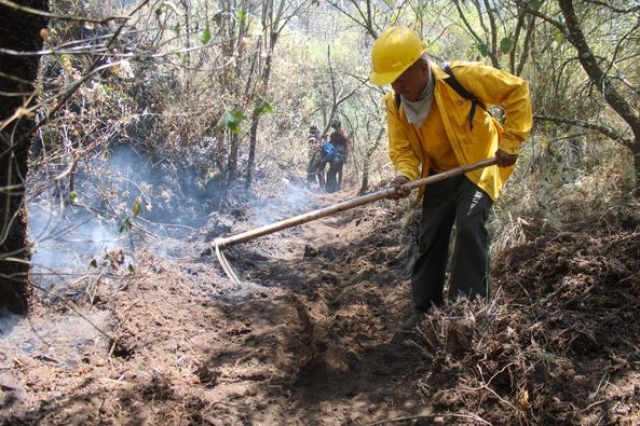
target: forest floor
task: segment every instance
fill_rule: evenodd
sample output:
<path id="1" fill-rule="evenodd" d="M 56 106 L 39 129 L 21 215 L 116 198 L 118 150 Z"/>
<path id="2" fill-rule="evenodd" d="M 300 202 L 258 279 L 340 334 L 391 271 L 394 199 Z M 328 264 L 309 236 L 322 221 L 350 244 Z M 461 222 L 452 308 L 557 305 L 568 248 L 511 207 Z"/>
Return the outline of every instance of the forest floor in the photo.
<path id="1" fill-rule="evenodd" d="M 122 249 L 136 259 L 131 268 L 117 249 L 97 263 L 98 278 L 69 281 L 61 298 L 39 295 L 28 318 L 6 317 L 0 335 L 0 425 L 86 425 L 640 425 L 640 234 L 637 223 L 579 223 L 558 231 L 531 224 L 528 241 L 494 258 L 492 272 L 494 296 L 489 303 L 460 301 L 429 314 L 413 333 L 399 333 L 399 327 L 410 311 L 408 222 L 394 202 L 385 200 L 274 233 L 222 250 L 244 283 L 234 284 L 223 272 L 209 243 L 223 229 L 228 236 L 258 227 L 262 213 L 283 219 L 355 197 L 353 191 L 345 190 L 335 194 L 306 193 L 310 203 L 291 206 L 282 197 L 223 216 L 213 214 L 202 229 L 183 228 L 173 235 L 148 236 L 144 246 Z"/>

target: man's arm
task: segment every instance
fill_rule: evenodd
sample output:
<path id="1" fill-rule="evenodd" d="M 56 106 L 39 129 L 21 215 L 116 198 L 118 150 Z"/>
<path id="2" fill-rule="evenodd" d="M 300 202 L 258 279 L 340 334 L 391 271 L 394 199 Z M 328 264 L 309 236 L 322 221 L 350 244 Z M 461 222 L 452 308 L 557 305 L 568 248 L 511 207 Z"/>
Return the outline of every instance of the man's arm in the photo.
<path id="1" fill-rule="evenodd" d="M 389 156 L 394 166 L 395 176 L 390 186 L 396 189 L 395 193 L 388 198 L 397 199 L 409 196 L 412 192 L 403 185 L 420 177 L 420 167 L 422 162 L 412 147 L 407 135 L 403 119 L 400 115 L 399 107 L 395 102 L 393 92 L 385 97 L 385 103 L 387 110 L 387 125 L 389 144 Z"/>
<path id="2" fill-rule="evenodd" d="M 404 176 L 411 181 L 420 178 L 420 169 L 421 161 L 417 154 L 412 147 L 406 132 L 406 127 L 403 120 L 400 116 L 399 110 L 396 106 L 392 94 L 385 96 L 385 103 L 387 110 L 387 121 L 388 141 L 389 145 L 388 149 L 390 158 L 393 164 L 396 176 Z"/>
<path id="3" fill-rule="evenodd" d="M 473 64 L 455 68 L 454 73 L 461 84 L 486 104 L 503 106 L 505 115 L 502 137 L 499 143 L 499 150 L 503 153 L 497 154 L 499 163 L 509 161 L 513 158 L 517 159 L 520 145 L 530 133 L 533 122 L 532 109 L 528 83 L 524 80 L 512 74 L 481 64 Z"/>

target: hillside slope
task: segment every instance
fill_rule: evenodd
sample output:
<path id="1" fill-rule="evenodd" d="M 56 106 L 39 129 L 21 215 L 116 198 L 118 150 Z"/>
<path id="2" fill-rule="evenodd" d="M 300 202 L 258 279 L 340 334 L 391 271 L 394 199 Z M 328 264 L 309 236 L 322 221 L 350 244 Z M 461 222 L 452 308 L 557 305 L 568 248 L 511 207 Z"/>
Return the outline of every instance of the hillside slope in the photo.
<path id="1" fill-rule="evenodd" d="M 222 228 L 232 235 L 261 225 L 265 211 L 280 220 L 350 198 L 352 194 L 345 191 L 335 194 L 305 194 L 312 203 L 293 206 L 278 198 L 226 216 L 212 215 L 203 229 L 184 230 L 178 235 L 151 238 L 135 251 L 135 275 L 115 259 L 101 266 L 104 274 L 89 289 L 84 283 L 68 290 L 75 304 L 43 302 L 33 309 L 29 322 L 18 318 L 4 327 L 0 377 L 2 424 L 136 424 L 283 425 L 446 424 L 473 425 L 604 424 L 631 425 L 640 423 L 639 376 L 640 233 L 587 225 L 564 232 L 549 232 L 495 259 L 493 270 L 494 296 L 490 303 L 459 302 L 429 315 L 415 333 L 403 334 L 396 332 L 410 307 L 407 273 L 408 247 L 400 213 L 392 201 L 382 201 L 256 239 L 224 250 L 225 256 L 244 281 L 238 285 L 226 278 L 208 243 Z M 160 253 L 175 253 L 170 259 Z"/>

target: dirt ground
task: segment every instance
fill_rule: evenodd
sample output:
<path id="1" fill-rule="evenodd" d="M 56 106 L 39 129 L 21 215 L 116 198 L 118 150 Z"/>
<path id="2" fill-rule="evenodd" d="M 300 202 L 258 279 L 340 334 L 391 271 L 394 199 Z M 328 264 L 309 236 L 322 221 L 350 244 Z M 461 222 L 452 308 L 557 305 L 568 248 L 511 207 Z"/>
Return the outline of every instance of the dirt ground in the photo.
<path id="1" fill-rule="evenodd" d="M 283 219 L 355 197 L 351 190 L 333 194 L 307 193 L 310 203 L 291 206 L 286 199 L 274 198 L 250 208 L 211 215 L 203 229 L 183 228 L 172 235 L 148 235 L 144 246 L 123 249 L 136 261 L 132 267 L 117 249 L 98 263 L 99 274 L 72 280 L 61 298 L 39 296 L 29 318 L 7 317 L 0 335 L 0 417 L 2 425 L 383 425 L 640 425 L 640 223 L 575 224 L 562 231 L 533 226 L 527 242 L 495 258 L 492 275 L 495 296 L 487 303 L 462 301 L 431 313 L 413 333 L 397 333 L 410 308 L 407 261 L 410 257 L 407 221 L 392 201 L 381 201 L 223 249 L 223 253 L 244 282 L 236 285 L 225 275 L 208 243 L 221 233 L 232 235 L 263 225 L 265 217 Z"/>

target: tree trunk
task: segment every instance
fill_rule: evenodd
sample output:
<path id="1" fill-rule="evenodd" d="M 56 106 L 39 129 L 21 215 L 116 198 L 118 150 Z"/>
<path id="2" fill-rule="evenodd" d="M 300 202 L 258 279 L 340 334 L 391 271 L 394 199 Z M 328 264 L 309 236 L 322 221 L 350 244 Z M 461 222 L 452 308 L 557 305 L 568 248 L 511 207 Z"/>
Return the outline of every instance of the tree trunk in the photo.
<path id="1" fill-rule="evenodd" d="M 258 59 L 260 73 L 257 91 L 254 95 L 258 95 L 260 99 L 254 99 L 254 103 L 261 102 L 268 92 L 269 83 L 272 69 L 273 55 L 278 38 L 283 26 L 280 26 L 282 22 L 286 23 L 290 18 L 283 19 L 283 15 L 285 4 L 284 0 L 280 2 L 274 17 L 274 0 L 270 0 L 262 3 L 262 15 L 261 20 L 266 51 L 266 58 L 264 64 Z M 260 121 L 260 115 L 264 112 L 263 105 L 255 104 L 252 116 L 252 122 L 250 130 L 250 142 L 249 155 L 247 167 L 247 177 L 245 183 L 245 188 L 249 189 L 251 185 L 253 177 L 253 171 L 255 167 L 255 157 L 257 142 L 257 134 Z"/>
<path id="2" fill-rule="evenodd" d="M 376 152 L 380 143 L 385 132 L 385 127 L 381 126 L 379 131 L 373 143 L 366 152 L 365 157 L 363 163 L 363 175 L 361 187 L 359 191 L 360 194 L 364 194 L 368 191 L 369 183 L 368 179 L 369 177 L 370 160 L 374 152 Z"/>
<path id="3" fill-rule="evenodd" d="M 636 196 L 640 197 L 640 191 L 637 190 L 640 189 L 640 133 L 635 134 L 635 138 L 631 147 L 632 152 L 634 157 L 634 166 L 636 182 Z"/>
<path id="4" fill-rule="evenodd" d="M 0 52 L 0 249 L 0 305 L 20 314 L 27 313 L 28 278 L 30 254 L 27 242 L 27 211 L 25 201 L 26 178 L 28 173 L 28 157 L 31 144 L 31 136 L 34 124 L 33 115 L 20 112 L 33 105 L 34 83 L 37 77 L 40 56 L 17 55 Z M 46 18 L 4 5 L 0 5 L 0 47 L 3 51 L 34 52 L 41 50 L 43 42 L 40 31 L 46 28 L 47 22 Z M 17 5 L 48 12 L 48 0 L 13 0 Z"/>
<path id="5" fill-rule="evenodd" d="M 252 122 L 250 130 L 250 145 L 248 162 L 247 167 L 247 176 L 244 188 L 249 189 L 253 178 L 253 171 L 255 167 L 255 157 L 257 142 L 257 135 L 260 119 L 261 112 L 257 111 L 263 107 L 255 105 L 252 117 Z M 275 38 L 274 41 L 269 47 L 264 67 L 261 72 L 260 81 L 260 94 L 266 94 L 268 89 L 270 79 L 272 62 L 272 57 L 275 46 Z"/>
<path id="6" fill-rule="evenodd" d="M 640 189 L 640 117 L 635 109 L 616 88 L 607 74 L 599 65 L 599 61 L 589 46 L 583 32 L 575 11 L 572 0 L 559 0 L 558 4 L 565 19 L 569 40 L 578 52 L 578 59 L 594 85 L 614 111 L 629 125 L 634 137 L 629 147 L 632 153 L 636 180 L 636 189 Z"/>
<path id="7" fill-rule="evenodd" d="M 252 120 L 250 130 L 250 141 L 245 184 L 245 189 L 249 189 L 252 183 L 253 177 L 253 170 L 255 167 L 255 158 L 257 142 L 257 134 L 259 123 L 259 116 L 254 112 L 252 115 Z"/>

